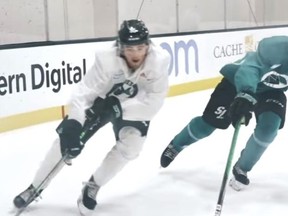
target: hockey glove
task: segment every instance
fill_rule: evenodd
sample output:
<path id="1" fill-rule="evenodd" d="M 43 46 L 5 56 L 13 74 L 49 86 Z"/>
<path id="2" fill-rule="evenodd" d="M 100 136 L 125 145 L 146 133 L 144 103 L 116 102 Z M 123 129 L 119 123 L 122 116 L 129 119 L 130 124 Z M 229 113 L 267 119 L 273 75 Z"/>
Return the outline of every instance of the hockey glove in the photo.
<path id="1" fill-rule="evenodd" d="M 105 98 L 105 110 L 106 114 L 111 121 L 115 120 L 116 119 L 122 118 L 122 108 L 119 99 L 113 96 L 108 96 L 110 97 Z"/>
<path id="2" fill-rule="evenodd" d="M 77 157 L 81 152 L 84 146 L 80 141 L 80 136 L 82 129 L 82 128 L 81 124 L 77 121 L 73 119 L 69 119 L 68 120 L 67 115 L 57 128 L 56 130 L 59 135 L 60 139 L 60 143 L 61 151 L 62 155 L 68 154 L 68 157 L 72 159 L 73 158 Z"/>
<path id="3" fill-rule="evenodd" d="M 96 120 L 98 118 L 105 108 L 105 104 L 104 99 L 103 99 L 99 97 L 97 98 L 96 98 L 93 104 L 90 108 L 85 111 L 86 117 L 87 120 L 90 121 Z"/>
<path id="4" fill-rule="evenodd" d="M 240 121 L 243 116 L 244 118 L 244 123 L 246 127 L 248 125 L 250 120 L 252 117 L 252 113 L 257 102 L 257 101 L 253 95 L 254 94 L 243 92 L 241 92 L 237 94 L 234 100 L 230 106 L 229 110 L 229 114 L 231 118 L 232 124 L 235 127 L 238 121 Z"/>

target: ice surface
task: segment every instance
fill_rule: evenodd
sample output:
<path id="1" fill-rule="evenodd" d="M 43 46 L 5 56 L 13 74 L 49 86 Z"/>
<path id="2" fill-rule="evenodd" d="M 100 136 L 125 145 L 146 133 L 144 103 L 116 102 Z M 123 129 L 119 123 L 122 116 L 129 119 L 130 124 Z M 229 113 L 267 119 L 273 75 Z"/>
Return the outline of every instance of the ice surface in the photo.
<path id="1" fill-rule="evenodd" d="M 233 133 L 233 126 L 225 130 L 217 130 L 209 137 L 198 142 L 185 149 L 168 168 L 160 168 L 160 155 L 173 137 L 195 116 L 201 114 L 210 96 L 211 90 L 207 90 L 166 99 L 163 107 L 152 122 L 148 137 L 143 150 L 138 158 L 127 165 L 124 170 L 101 189 L 98 195 L 98 204 L 94 216 L 203 216 L 214 215 L 225 166 Z M 287 127 L 279 131 L 278 136 L 249 175 L 251 183 L 245 191 L 236 192 L 227 185 L 223 208 L 221 216 L 286 216 L 288 211 L 288 154 Z M 15 215 L 10 213 L 14 196 L 26 188 L 30 183 L 40 163 L 56 136 L 55 128 L 60 121 L 56 121 L 7 132 L 0 134 L 1 146 L 0 168 L 1 172 L 0 197 L 0 216 Z M 81 190 L 83 181 L 87 181 L 107 153 L 114 144 L 114 137 L 111 124 L 102 129 L 90 140 L 80 156 L 74 160 L 72 167 L 65 167 L 42 194 L 42 198 L 39 202 L 31 204 L 23 216 L 79 216 L 76 202 Z M 237 159 L 255 125 L 253 119 L 249 126 L 241 128 L 234 155 L 233 164 Z"/>

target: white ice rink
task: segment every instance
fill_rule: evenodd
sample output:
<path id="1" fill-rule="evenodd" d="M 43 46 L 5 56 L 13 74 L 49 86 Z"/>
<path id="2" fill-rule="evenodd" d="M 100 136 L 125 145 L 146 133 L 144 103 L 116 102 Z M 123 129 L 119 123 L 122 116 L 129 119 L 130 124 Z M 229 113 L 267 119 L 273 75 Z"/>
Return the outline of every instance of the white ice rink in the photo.
<path id="1" fill-rule="evenodd" d="M 173 137 L 196 115 L 200 115 L 210 96 L 212 89 L 200 92 L 192 93 L 167 99 L 165 104 L 152 123 L 146 144 L 140 156 L 125 167 L 123 171 L 99 191 L 98 202 L 94 216 L 214 216 L 215 209 L 233 133 L 233 127 L 223 130 L 216 131 L 209 137 L 185 149 L 169 167 L 161 170 L 159 162 L 161 153 Z M 252 184 L 244 191 L 236 192 L 227 186 L 223 209 L 221 216 L 286 216 L 288 212 L 288 151 L 287 126 L 280 131 L 278 136 L 249 175 Z M 12 206 L 12 201 L 15 196 L 29 185 L 42 159 L 57 135 L 55 129 L 60 121 L 56 121 L 0 134 L 1 150 L 0 168 L 1 172 L 0 187 L 0 216 L 15 215 L 10 213 Z M 31 204 L 23 216 L 78 216 L 76 201 L 80 193 L 83 181 L 87 181 L 91 174 L 97 167 L 107 152 L 114 144 L 114 137 L 110 124 L 97 133 L 87 144 L 81 155 L 73 161 L 72 167 L 65 167 L 42 194 L 42 198 L 39 202 Z M 233 164 L 237 159 L 255 124 L 253 119 L 249 126 L 241 128 L 234 155 Z"/>

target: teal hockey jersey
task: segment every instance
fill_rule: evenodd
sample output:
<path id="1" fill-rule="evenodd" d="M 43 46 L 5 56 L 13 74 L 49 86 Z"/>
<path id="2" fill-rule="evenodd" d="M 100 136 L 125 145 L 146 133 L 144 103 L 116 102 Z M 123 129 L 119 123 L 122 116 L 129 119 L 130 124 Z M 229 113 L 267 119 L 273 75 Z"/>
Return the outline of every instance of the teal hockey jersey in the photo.
<path id="1" fill-rule="evenodd" d="M 230 64 L 226 64 L 220 71 L 221 74 L 232 83 L 235 85 L 237 92 L 243 91 L 248 92 L 257 93 L 273 89 L 273 90 L 277 90 L 286 91 L 288 86 L 288 36 L 274 36 L 262 39 L 259 43 L 256 52 L 248 52 L 245 57 L 235 62 Z"/>

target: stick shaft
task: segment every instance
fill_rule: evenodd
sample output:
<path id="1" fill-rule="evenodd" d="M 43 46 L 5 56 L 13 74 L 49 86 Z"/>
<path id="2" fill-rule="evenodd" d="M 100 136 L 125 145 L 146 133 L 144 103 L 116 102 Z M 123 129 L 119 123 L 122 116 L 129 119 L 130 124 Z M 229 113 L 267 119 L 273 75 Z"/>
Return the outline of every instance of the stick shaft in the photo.
<path id="1" fill-rule="evenodd" d="M 65 163 L 66 158 L 67 160 L 68 155 L 66 154 L 60 159 L 54 167 L 40 184 L 35 190 L 35 193 L 28 199 L 26 203 L 27 203 L 26 206 L 25 206 L 21 208 L 16 212 L 15 216 L 18 216 L 22 214 L 30 203 L 30 202 L 34 200 L 35 198 L 39 193 L 43 186 L 44 185 L 45 185 L 47 181 L 49 181 L 51 177 L 58 168 L 60 165 L 61 167 L 63 163 Z"/>
<path id="2" fill-rule="evenodd" d="M 225 195 L 226 186 L 229 175 L 231 168 L 233 158 L 236 144 L 238 136 L 240 129 L 241 123 L 241 119 L 237 124 L 234 131 L 232 140 L 228 156 L 224 173 L 223 177 L 219 194 L 215 212 L 215 216 L 220 216 L 221 214 L 223 203 Z"/>

